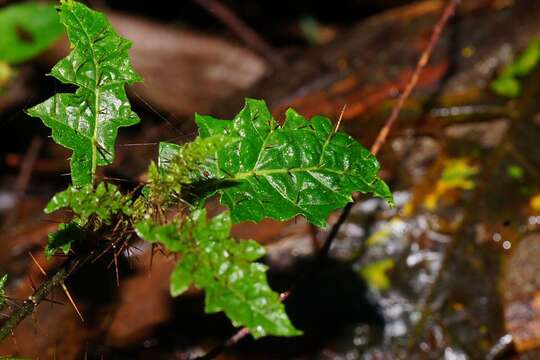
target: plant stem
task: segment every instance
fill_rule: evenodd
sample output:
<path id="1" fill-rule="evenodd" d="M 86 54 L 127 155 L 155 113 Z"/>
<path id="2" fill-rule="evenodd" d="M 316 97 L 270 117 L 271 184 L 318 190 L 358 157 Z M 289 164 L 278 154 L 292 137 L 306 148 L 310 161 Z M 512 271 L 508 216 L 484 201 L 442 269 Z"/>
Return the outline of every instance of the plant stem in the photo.
<path id="1" fill-rule="evenodd" d="M 30 299 L 24 301 L 23 305 L 14 312 L 3 325 L 0 329 L 0 342 L 12 333 L 15 328 L 22 320 L 33 312 L 41 301 L 45 299 L 54 288 L 64 282 L 70 273 L 67 267 L 62 267 L 51 277 L 44 282 L 29 298 Z"/>
<path id="2" fill-rule="evenodd" d="M 32 313 L 42 301 L 46 299 L 53 289 L 58 285 L 63 286 L 65 281 L 69 276 L 83 265 L 97 257 L 100 253 L 99 249 L 97 248 L 83 256 L 80 256 L 66 261 L 56 272 L 53 276 L 46 279 L 39 287 L 16 311 L 12 313 L 0 329 L 0 343 L 8 336 L 13 333 L 14 330 L 21 321 Z"/>

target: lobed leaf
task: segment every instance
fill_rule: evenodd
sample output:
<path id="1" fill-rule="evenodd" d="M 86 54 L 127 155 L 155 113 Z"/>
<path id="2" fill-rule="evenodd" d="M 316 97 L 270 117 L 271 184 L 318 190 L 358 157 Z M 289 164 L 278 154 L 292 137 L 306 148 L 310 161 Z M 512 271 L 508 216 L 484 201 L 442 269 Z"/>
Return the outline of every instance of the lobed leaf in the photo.
<path id="1" fill-rule="evenodd" d="M 62 34 L 64 30 L 58 19 L 56 12 L 53 5 L 33 2 L 14 3 L 4 7 L 0 11 L 0 62 L 5 62 L 11 64 L 18 64 L 33 58 L 53 44 Z"/>
<path id="2" fill-rule="evenodd" d="M 214 166 L 208 170 L 210 177 L 230 182 L 234 185 L 220 189 L 221 201 L 231 209 L 231 215 L 234 222 L 249 221 L 257 222 L 267 217 L 285 221 L 297 215 L 301 215 L 314 224 L 325 227 L 327 217 L 332 211 L 342 207 L 352 200 L 352 192 L 370 193 L 383 198 L 393 205 L 392 195 L 387 185 L 378 177 L 379 163 L 369 151 L 347 134 L 337 131 L 329 119 L 317 115 L 309 121 L 291 109 L 287 110 L 284 125 L 279 125 L 273 118 L 264 101 L 248 99 L 244 108 L 232 121 L 219 120 L 209 116 L 196 116 L 200 137 L 205 138 L 221 134 L 240 139 L 218 152 Z"/>
<path id="3" fill-rule="evenodd" d="M 52 137 L 58 143 L 72 150 L 71 165 L 72 182 L 74 186 L 82 186 L 92 183 L 97 167 L 112 163 L 115 151 L 114 146 L 119 127 L 129 126 L 139 122 L 139 118 L 131 109 L 124 86 L 142 80 L 132 67 L 128 53 L 131 42 L 117 35 L 104 15 L 91 9 L 80 3 L 70 0 L 64 0 L 59 7 L 60 20 L 66 29 L 73 48 L 71 53 L 52 69 L 51 75 L 66 84 L 72 84 L 78 87 L 75 93 L 60 93 L 28 110 L 29 115 L 41 118 L 45 125 L 52 129 Z"/>
<path id="4" fill-rule="evenodd" d="M 179 296 L 192 284 L 206 291 L 205 312 L 210 313 L 222 311 L 230 318 L 235 326 L 245 325 L 256 338 L 267 335 L 288 336 L 300 335 L 299 331 L 292 325 L 278 296 L 267 284 L 265 265 L 253 262 L 264 255 L 264 247 L 251 240 L 236 241 L 230 237 L 231 221 L 229 213 L 225 212 L 209 220 L 206 216 L 206 210 L 195 210 L 187 221 L 175 222 L 165 225 L 157 225 L 148 221 L 136 225 L 137 234 L 147 241 L 160 243 L 172 252 L 180 252 L 182 256 L 172 273 L 170 290 L 173 296 Z"/>

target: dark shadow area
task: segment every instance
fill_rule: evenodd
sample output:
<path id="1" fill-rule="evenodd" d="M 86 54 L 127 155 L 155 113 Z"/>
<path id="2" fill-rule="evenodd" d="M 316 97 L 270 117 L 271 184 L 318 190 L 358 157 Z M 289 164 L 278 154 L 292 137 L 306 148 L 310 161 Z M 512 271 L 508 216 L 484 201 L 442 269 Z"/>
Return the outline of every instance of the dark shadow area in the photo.
<path id="1" fill-rule="evenodd" d="M 250 338 L 244 340 L 231 351 L 242 358 L 251 359 L 291 359 L 301 356 L 311 356 L 347 335 L 347 331 L 361 324 L 366 324 L 383 332 L 384 322 L 376 305 L 368 299 L 366 283 L 347 264 L 335 261 L 328 261 L 321 269 L 319 261 L 301 260 L 292 268 L 283 273 L 269 272 L 269 280 L 274 289 L 285 289 L 295 282 L 294 293 L 285 301 L 287 312 L 295 326 L 304 332 L 303 337 L 283 338 L 269 337 L 257 340 Z M 223 314 L 204 314 L 204 296 L 180 296 L 175 303 L 175 317 L 165 325 L 156 329 L 152 337 L 146 341 L 130 348 L 110 349 L 104 353 L 115 359 L 131 359 L 135 356 L 154 359 L 170 358 L 171 354 L 186 353 L 197 346 L 213 347 L 219 344 L 237 331 Z M 310 274 L 299 279 L 298 274 Z M 380 339 L 380 334 L 372 337 Z"/>

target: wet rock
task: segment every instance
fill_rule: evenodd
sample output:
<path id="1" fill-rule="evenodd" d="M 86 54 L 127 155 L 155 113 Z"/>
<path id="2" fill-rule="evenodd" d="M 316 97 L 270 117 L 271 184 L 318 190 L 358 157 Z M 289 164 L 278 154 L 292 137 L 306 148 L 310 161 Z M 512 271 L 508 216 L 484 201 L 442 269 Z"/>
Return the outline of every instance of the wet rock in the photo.
<path id="1" fill-rule="evenodd" d="M 445 134 L 449 139 L 456 140 L 461 140 L 476 143 L 486 148 L 493 148 L 499 144 L 508 129 L 508 119 L 498 119 L 490 122 L 482 122 L 451 125 L 445 128 Z"/>
<path id="2" fill-rule="evenodd" d="M 512 335 L 516 348 L 520 351 L 525 351 L 540 346 L 540 263 L 538 260 L 540 257 L 540 234 L 533 234 L 522 239 L 509 260 L 508 267 L 504 279 L 504 299 L 505 303 L 504 314 L 507 329 Z"/>
<path id="3" fill-rule="evenodd" d="M 396 138 L 392 143 L 392 149 L 401 161 L 403 175 L 411 180 L 412 185 L 417 185 L 426 174 L 429 169 L 441 152 L 441 144 L 435 139 L 428 137 L 406 138 Z"/>

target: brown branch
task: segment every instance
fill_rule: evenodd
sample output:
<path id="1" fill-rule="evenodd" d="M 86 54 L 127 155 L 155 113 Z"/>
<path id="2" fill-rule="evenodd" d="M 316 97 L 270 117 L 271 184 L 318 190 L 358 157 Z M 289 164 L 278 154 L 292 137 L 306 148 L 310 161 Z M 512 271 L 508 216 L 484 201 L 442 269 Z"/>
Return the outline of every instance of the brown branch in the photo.
<path id="1" fill-rule="evenodd" d="M 405 102 L 410 95 L 417 84 L 423 70 L 427 65 L 444 29 L 448 22 L 455 12 L 458 5 L 460 4 L 461 0 L 449 0 L 446 4 L 441 16 L 434 28 L 431 37 L 427 46 L 422 53 L 413 73 L 404 90 L 400 95 L 390 114 L 370 150 L 373 155 L 377 155 L 381 147 L 386 141 L 389 134 L 396 122 L 403 106 Z M 351 202 L 346 205 L 336 223 L 334 224 L 323 245 L 320 256 L 326 258 L 333 242 L 338 233 L 341 226 L 348 217 L 355 202 Z"/>
<path id="2" fill-rule="evenodd" d="M 218 0 L 192 0 L 195 2 L 214 16 L 227 26 L 231 31 L 250 47 L 255 50 L 258 54 L 263 56 L 271 61 L 276 66 L 285 64 L 283 58 L 261 37 L 247 24 L 240 18 L 228 7 Z"/>
<path id="3" fill-rule="evenodd" d="M 413 73 L 404 90 L 400 95 L 390 114 L 370 150 L 374 156 L 378 153 L 382 145 L 386 142 L 388 135 L 395 124 L 405 102 L 410 95 L 417 84 L 421 73 L 428 63 L 431 57 L 433 50 L 438 42 L 443 31 L 449 20 L 455 12 L 461 0 L 449 0 L 446 4 L 442 14 L 435 26 L 428 44 L 422 53 Z M 319 253 L 319 260 L 324 261 L 327 257 L 333 242 L 339 232 L 339 230 L 348 217 L 355 202 L 350 202 L 345 206 L 336 222 L 332 227 Z M 194 360 L 211 360 L 249 335 L 249 328 L 242 328 L 222 344 L 204 355 Z M 283 301 L 291 294 L 292 289 L 280 294 L 280 300 Z"/>
<path id="4" fill-rule="evenodd" d="M 449 0 L 444 9 L 441 17 L 435 26 L 428 44 L 424 51 L 423 51 L 414 71 L 404 90 L 400 95 L 397 102 L 394 107 L 384 126 L 379 133 L 370 151 L 375 155 L 376 155 L 386 140 L 390 131 L 397 120 L 401 110 L 405 102 L 410 95 L 417 84 L 421 73 L 427 65 L 434 49 L 440 38 L 441 34 L 449 20 L 455 12 L 461 0 Z"/>

